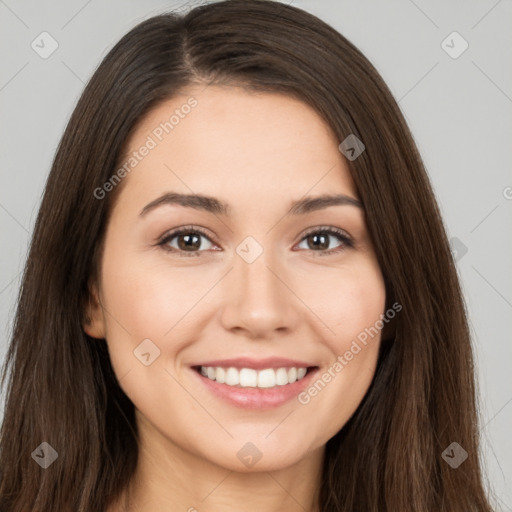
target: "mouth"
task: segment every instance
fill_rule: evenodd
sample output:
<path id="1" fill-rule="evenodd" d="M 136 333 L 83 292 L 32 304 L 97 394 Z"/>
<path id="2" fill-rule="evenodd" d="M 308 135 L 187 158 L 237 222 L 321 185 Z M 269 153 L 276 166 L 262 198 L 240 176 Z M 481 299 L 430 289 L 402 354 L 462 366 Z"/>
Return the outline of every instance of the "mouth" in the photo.
<path id="1" fill-rule="evenodd" d="M 230 387 L 241 388 L 253 388 L 266 389 L 289 385 L 301 380 L 318 367 L 314 366 L 303 367 L 299 366 L 257 369 L 245 367 L 239 368 L 232 366 L 228 367 L 218 366 L 207 366 L 197 365 L 192 367 L 197 373 L 210 380 Z"/>
<path id="2" fill-rule="evenodd" d="M 312 381 L 315 375 L 319 370 L 319 366 L 288 366 L 251 368 L 246 366 L 216 366 L 206 364 L 192 366 L 193 374 L 197 376 L 202 386 L 216 397 L 221 399 L 225 403 L 238 408 L 262 410 L 274 408 L 282 405 L 297 397 Z"/>

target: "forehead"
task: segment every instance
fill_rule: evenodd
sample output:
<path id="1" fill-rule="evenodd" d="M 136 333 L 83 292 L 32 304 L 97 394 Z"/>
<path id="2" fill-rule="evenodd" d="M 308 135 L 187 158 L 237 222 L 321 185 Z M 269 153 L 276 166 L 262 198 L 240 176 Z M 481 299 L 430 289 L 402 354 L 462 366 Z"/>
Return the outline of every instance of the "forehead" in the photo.
<path id="1" fill-rule="evenodd" d="M 225 198 L 226 202 L 238 201 L 259 208 L 266 202 L 282 200 L 287 202 L 307 194 L 345 193 L 356 197 L 355 187 L 343 157 L 338 148 L 339 142 L 325 121 L 310 107 L 302 101 L 280 93 L 257 93 L 233 86 L 191 86 L 158 105 L 140 122 L 129 141 L 120 165 L 131 160 L 132 165 L 124 183 L 128 194 L 145 194 L 149 197 L 167 190 L 191 191 Z"/>

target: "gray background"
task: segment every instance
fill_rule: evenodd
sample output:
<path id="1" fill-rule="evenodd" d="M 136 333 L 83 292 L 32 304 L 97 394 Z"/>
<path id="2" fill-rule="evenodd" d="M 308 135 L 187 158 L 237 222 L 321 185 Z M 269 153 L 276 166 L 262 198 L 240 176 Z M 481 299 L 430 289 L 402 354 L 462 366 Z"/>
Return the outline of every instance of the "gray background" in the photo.
<path id="1" fill-rule="evenodd" d="M 512 511 L 512 445 L 509 434 L 512 424 L 511 332 L 512 328 L 512 180 L 510 147 L 512 139 L 512 59 L 511 0 L 448 1 L 406 0 L 381 1 L 286 0 L 324 19 L 349 39 L 372 61 L 392 90 L 410 126 L 426 164 L 453 244 L 474 336 L 481 401 L 482 456 L 491 487 L 497 495 L 496 510 Z M 0 315 L 1 319 L 0 360 L 4 361 L 20 278 L 47 173 L 62 132 L 86 81 L 114 43 L 132 27 L 147 17 L 181 6 L 183 10 L 197 2 L 114 0 L 55 0 L 47 2 L 0 0 L 1 47 L 0 102 L 1 119 L 0 132 L 0 217 L 1 241 L 0 262 Z M 46 31 L 58 42 L 58 49 L 45 60 L 31 47 L 33 41 L 48 50 L 52 41 L 39 34 Z M 456 30 L 463 39 L 447 37 Z M 466 40 L 468 49 L 460 54 Z"/>

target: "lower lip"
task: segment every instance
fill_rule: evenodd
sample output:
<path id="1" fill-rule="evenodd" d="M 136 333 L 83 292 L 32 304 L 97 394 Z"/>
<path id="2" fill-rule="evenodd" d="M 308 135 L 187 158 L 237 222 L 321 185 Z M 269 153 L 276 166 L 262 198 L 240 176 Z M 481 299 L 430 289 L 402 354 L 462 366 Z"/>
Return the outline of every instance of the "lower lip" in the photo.
<path id="1" fill-rule="evenodd" d="M 204 376 L 195 369 L 191 369 L 196 375 L 213 394 L 233 405 L 241 408 L 252 409 L 268 409 L 280 406 L 294 398 L 304 390 L 309 384 L 313 377 L 317 373 L 318 367 L 310 370 L 302 379 L 291 384 L 276 386 L 272 388 L 234 387 L 219 383 Z"/>

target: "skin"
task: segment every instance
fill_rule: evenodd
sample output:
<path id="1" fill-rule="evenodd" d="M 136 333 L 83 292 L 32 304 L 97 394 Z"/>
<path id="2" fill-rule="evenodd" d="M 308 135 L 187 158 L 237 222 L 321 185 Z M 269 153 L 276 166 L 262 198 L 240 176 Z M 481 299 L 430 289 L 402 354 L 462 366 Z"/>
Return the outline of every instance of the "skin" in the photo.
<path id="1" fill-rule="evenodd" d="M 376 336 L 306 405 L 295 399 L 265 411 L 237 408 L 210 393 L 189 367 L 194 363 L 222 358 L 279 356 L 308 361 L 325 373 L 364 329 L 375 324 L 386 307 L 384 282 L 365 223 L 364 209 L 350 205 L 339 205 L 297 216 L 287 215 L 291 202 L 305 196 L 340 193 L 358 200 L 357 192 L 339 148 L 339 142 L 319 115 L 307 105 L 286 95 L 250 92 L 239 87 L 192 86 L 156 107 L 139 125 L 129 141 L 128 152 L 140 149 L 154 129 L 192 96 L 199 102 L 123 180 L 123 187 L 109 219 L 98 282 L 93 284 L 89 323 L 83 327 L 90 336 L 107 339 L 111 361 L 121 387 L 134 404 L 140 437 L 139 464 L 130 489 L 130 510 L 147 511 L 317 511 L 325 443 L 341 429 L 356 410 L 368 389 L 376 369 L 380 336 Z M 162 205 L 140 217 L 141 210 L 164 192 L 208 194 L 230 204 L 231 217 L 176 205 Z M 168 242 L 174 253 L 156 244 L 170 230 L 192 224 L 209 232 L 191 257 L 178 255 L 180 236 Z M 304 234 L 307 229 L 327 226 L 342 229 L 354 241 L 354 247 L 345 246 L 334 234 L 327 238 L 329 245 L 319 248 Z M 132 353 L 143 339 L 150 339 L 160 349 L 160 356 L 146 367 Z M 249 235 L 263 248 L 263 253 L 250 264 L 236 253 L 237 246 Z M 242 464 L 236 454 L 249 441 L 264 455 L 252 468 Z M 124 511 L 124 495 L 108 512 Z"/>

